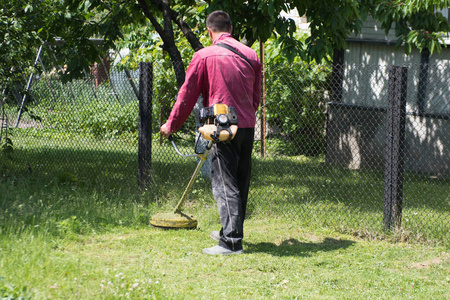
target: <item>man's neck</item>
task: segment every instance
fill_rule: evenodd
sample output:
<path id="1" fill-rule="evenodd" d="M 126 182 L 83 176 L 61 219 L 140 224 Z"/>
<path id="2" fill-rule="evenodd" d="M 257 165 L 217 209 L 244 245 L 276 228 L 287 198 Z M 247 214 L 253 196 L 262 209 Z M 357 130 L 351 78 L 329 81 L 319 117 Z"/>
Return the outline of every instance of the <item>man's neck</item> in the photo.
<path id="1" fill-rule="evenodd" d="M 213 43 L 218 39 L 224 34 L 231 34 L 228 32 L 212 32 L 211 37 L 212 43 Z"/>

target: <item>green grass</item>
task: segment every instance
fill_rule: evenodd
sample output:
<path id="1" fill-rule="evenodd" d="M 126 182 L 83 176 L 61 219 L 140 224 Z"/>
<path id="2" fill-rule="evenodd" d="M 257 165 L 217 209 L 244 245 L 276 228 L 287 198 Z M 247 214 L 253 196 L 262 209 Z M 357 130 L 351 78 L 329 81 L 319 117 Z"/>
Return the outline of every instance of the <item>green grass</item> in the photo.
<path id="1" fill-rule="evenodd" d="M 195 167 L 196 159 L 178 157 L 168 142 L 159 145 L 159 139 L 155 138 L 153 145 L 151 173 L 151 185 L 144 191 L 137 191 L 137 143 L 126 140 L 98 140 L 75 133 L 63 133 L 47 129 L 42 130 L 30 129 L 13 131 L 16 148 L 10 157 L 0 156 L 1 181 L 5 190 L 2 194 L 16 198 L 4 197 L 3 203 L 13 216 L 22 215 L 25 225 L 42 224 L 41 215 L 52 214 L 36 210 L 36 204 L 25 199 L 33 199 L 33 193 L 48 195 L 54 193 L 53 198 L 62 200 L 48 200 L 67 208 L 65 198 L 76 200 L 79 195 L 104 195 L 110 201 L 116 201 L 122 204 L 132 202 L 145 206 L 151 205 L 168 208 L 176 204 Z M 326 165 L 323 157 L 309 158 L 302 156 L 285 157 L 277 154 L 261 160 L 255 150 L 249 207 L 249 214 L 264 216 L 283 216 L 293 219 L 299 218 L 343 232 L 374 235 L 383 234 L 384 174 L 378 170 L 352 170 Z M 450 224 L 450 199 L 448 191 L 449 178 L 433 178 L 405 173 L 403 207 L 402 232 L 404 238 L 444 241 L 449 240 Z M 193 188 L 189 199 L 197 206 L 207 205 L 212 197 L 208 180 L 199 178 Z M 74 216 L 84 219 L 89 224 L 99 222 L 93 217 L 80 216 L 69 211 L 62 215 L 64 219 Z M 192 153 L 192 144 L 178 140 L 178 146 L 183 153 Z M 14 187 L 20 183 L 26 187 L 19 190 Z M 20 213 L 12 204 L 22 205 Z M 64 195 L 74 190 L 76 195 Z M 0 214 L 0 218 L 8 217 Z"/>
<path id="2" fill-rule="evenodd" d="M 201 249 L 215 244 L 208 237 L 210 230 L 219 228 L 214 210 L 205 210 L 199 217 L 199 227 L 195 230 L 165 230 L 144 226 L 140 228 L 117 227 L 107 232 L 56 237 L 28 232 L 19 235 L 3 234 L 0 241 L 0 268 L 1 280 L 19 288 L 26 288 L 33 299 L 221 299 L 225 298 L 242 299 L 437 299 L 445 299 L 450 285 L 450 253 L 444 248 L 439 246 L 360 239 L 350 235 L 340 234 L 325 228 L 305 227 L 300 223 L 281 219 L 249 219 L 246 224 L 245 254 L 240 256 L 210 257 L 202 254 Z"/>
<path id="3" fill-rule="evenodd" d="M 255 158 L 249 208 L 250 216 L 245 225 L 244 255 L 229 257 L 207 257 L 200 251 L 215 244 L 208 236 L 210 231 L 219 229 L 219 223 L 208 180 L 198 177 L 183 209 L 197 216 L 200 226 L 195 230 L 162 230 L 148 226 L 150 216 L 157 212 L 171 210 L 180 197 L 195 166 L 195 160 L 176 156 L 168 143 L 161 145 L 155 139 L 152 168 L 152 185 L 142 191 L 137 190 L 137 146 L 126 141 L 99 141 L 93 144 L 89 138 L 73 134 L 66 136 L 50 131 L 26 130 L 15 134 L 16 148 L 10 157 L 0 156 L 0 292 L 5 296 L 27 295 L 34 299 L 212 299 L 232 298 L 261 299 L 406 299 L 444 299 L 450 284 L 450 239 L 448 179 L 438 179 L 406 174 L 405 195 L 402 228 L 399 232 L 384 232 L 382 224 L 383 174 L 377 171 L 355 171 L 327 166 L 322 158 L 288 157 Z M 180 143 L 180 150 L 185 153 L 192 151 L 191 146 Z"/>
<path id="4" fill-rule="evenodd" d="M 383 171 L 375 170 L 353 170 L 325 165 L 323 158 L 308 158 L 301 156 L 295 157 L 276 157 L 263 160 L 255 159 L 252 187 L 252 197 L 256 200 L 249 205 L 257 214 L 272 215 L 283 215 L 294 218 L 300 218 L 345 232 L 360 232 L 357 234 L 383 234 L 384 178 Z M 435 179 L 415 174 L 406 173 L 404 183 L 402 231 L 403 239 L 434 239 L 445 241 L 450 238 L 450 210 L 449 179 Z"/>

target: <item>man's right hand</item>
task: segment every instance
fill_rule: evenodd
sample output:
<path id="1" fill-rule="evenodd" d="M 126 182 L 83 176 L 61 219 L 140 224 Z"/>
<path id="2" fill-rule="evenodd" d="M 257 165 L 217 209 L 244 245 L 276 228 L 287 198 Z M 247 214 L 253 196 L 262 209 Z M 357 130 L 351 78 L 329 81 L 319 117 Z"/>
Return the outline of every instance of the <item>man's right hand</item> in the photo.
<path id="1" fill-rule="evenodd" d="M 160 129 L 160 132 L 167 140 L 171 134 L 171 133 L 168 128 L 166 124 L 163 124 Z"/>

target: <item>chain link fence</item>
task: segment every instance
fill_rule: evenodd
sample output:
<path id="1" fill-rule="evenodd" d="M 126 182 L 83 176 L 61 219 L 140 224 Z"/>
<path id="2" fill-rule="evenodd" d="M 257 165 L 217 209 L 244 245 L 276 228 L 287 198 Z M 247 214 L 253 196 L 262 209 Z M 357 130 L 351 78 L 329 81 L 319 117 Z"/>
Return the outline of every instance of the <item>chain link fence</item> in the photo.
<path id="1" fill-rule="evenodd" d="M 425 71 L 422 65 L 406 65 L 397 79 L 392 66 L 368 65 L 349 65 L 333 66 L 313 64 L 264 66 L 263 97 L 256 128 L 251 189 L 249 203 L 249 216 L 273 217 L 280 216 L 359 233 L 380 232 L 385 228 L 396 228 L 405 232 L 444 240 L 450 231 L 449 146 L 450 99 L 448 74 L 450 65 L 429 65 Z M 119 70 L 108 64 L 97 66 L 83 79 L 63 84 L 58 77 L 58 68 L 48 68 L 36 75 L 24 100 L 23 83 L 8 91 L 4 99 L 2 125 L 8 124 L 14 151 L 8 155 L 2 153 L 3 177 L 26 175 L 105 189 L 129 189 L 143 192 L 138 187 L 139 70 Z M 152 137 L 151 160 L 148 164 L 150 180 L 144 191 L 150 201 L 174 204 L 182 193 L 197 163 L 195 159 L 179 157 L 168 142 L 158 136 L 159 127 L 167 118 L 177 93 L 175 78 L 171 62 L 153 63 L 151 115 Z M 215 206 L 209 184 L 208 164 L 205 164 L 186 205 Z M 196 122 L 193 115 L 176 135 L 175 141 L 181 152 L 190 153 L 194 151 Z M 6 138 L 6 130 L 2 130 L 2 145 Z"/>

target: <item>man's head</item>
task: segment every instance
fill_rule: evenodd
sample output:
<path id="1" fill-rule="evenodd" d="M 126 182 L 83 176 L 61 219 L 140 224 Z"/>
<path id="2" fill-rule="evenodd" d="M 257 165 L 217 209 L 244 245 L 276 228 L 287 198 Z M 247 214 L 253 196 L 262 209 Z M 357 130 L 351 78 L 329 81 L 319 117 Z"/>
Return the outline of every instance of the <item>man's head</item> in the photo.
<path id="1" fill-rule="evenodd" d="M 206 23 L 207 28 L 213 32 L 214 33 L 223 33 L 221 32 L 231 33 L 232 29 L 231 21 L 229 16 L 226 12 L 217 10 L 219 11 L 217 11 L 212 12 L 207 18 Z"/>

